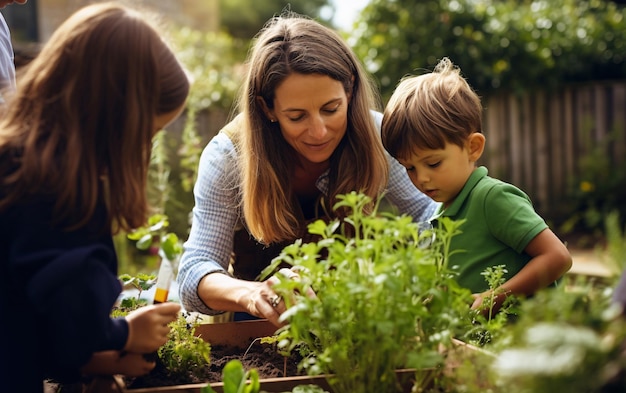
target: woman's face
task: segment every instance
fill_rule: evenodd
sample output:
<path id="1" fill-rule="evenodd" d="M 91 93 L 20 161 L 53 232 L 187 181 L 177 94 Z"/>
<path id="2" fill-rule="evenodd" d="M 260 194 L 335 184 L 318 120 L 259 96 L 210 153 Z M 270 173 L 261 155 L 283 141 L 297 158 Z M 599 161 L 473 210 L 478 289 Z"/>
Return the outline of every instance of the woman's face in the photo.
<path id="1" fill-rule="evenodd" d="M 347 112 L 350 97 L 346 93 L 341 82 L 324 75 L 316 74 L 302 74 L 292 73 L 275 90 L 274 108 L 266 111 L 271 120 L 277 120 L 284 138 L 298 154 L 302 165 L 323 163 L 327 161 L 335 150 L 346 132 L 348 123 Z"/>

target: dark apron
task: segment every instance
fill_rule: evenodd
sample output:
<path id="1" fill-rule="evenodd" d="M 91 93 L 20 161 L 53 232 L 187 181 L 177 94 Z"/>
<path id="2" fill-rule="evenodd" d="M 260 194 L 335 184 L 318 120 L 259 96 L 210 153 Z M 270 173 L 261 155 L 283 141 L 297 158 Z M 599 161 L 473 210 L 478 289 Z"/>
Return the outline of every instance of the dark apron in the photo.
<path id="1" fill-rule="evenodd" d="M 236 231 L 234 235 L 234 243 L 231 261 L 233 268 L 233 274 L 235 278 L 251 281 L 258 280 L 260 274 L 266 267 L 270 265 L 271 261 L 280 254 L 284 247 L 293 243 L 296 239 L 266 245 L 258 242 L 250 235 L 245 227 Z M 305 242 L 318 241 L 317 236 L 310 235 L 307 228 L 308 224 L 320 218 L 328 219 L 324 214 L 320 215 L 319 212 L 324 212 L 320 207 L 319 197 L 312 200 L 308 201 L 298 201 L 301 208 L 300 216 L 302 224 L 299 230 L 299 237 Z M 276 270 L 285 267 L 292 267 L 287 264 L 282 264 Z"/>

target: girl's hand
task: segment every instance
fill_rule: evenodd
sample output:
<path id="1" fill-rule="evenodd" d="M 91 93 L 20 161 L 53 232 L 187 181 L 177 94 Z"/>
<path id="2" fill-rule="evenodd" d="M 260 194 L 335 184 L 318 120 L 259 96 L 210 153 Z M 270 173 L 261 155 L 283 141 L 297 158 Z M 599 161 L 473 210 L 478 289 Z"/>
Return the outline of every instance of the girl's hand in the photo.
<path id="1" fill-rule="evenodd" d="M 89 362 L 81 368 L 82 374 L 88 376 L 116 375 L 119 374 L 132 377 L 138 377 L 149 373 L 155 366 L 156 362 L 146 360 L 142 354 L 111 350 L 97 352 L 93 354 Z"/>
<path id="2" fill-rule="evenodd" d="M 128 352 L 141 354 L 154 352 L 160 347 L 167 342 L 167 337 L 170 331 L 168 324 L 176 320 L 181 307 L 178 303 L 167 302 L 167 303 L 156 304 L 143 307 L 133 311 L 126 316 L 129 329 L 128 338 L 124 349 Z"/>

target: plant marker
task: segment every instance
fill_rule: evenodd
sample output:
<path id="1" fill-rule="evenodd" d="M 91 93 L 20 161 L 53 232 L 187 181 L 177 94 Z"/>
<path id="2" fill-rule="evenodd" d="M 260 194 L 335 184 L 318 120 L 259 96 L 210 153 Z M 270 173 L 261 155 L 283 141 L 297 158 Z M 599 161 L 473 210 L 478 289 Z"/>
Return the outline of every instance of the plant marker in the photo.
<path id="1" fill-rule="evenodd" d="M 159 253 L 161 260 L 157 278 L 156 289 L 153 301 L 154 304 L 162 303 L 166 302 L 169 294 L 169 290 L 174 276 L 172 263 L 161 250 Z"/>

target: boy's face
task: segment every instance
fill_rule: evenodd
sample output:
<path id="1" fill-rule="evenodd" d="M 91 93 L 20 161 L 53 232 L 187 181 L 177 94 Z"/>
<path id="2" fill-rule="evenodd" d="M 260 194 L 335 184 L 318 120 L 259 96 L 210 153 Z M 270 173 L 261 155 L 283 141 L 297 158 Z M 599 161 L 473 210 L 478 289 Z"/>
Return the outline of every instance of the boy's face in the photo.
<path id="1" fill-rule="evenodd" d="M 412 182 L 419 190 L 437 202 L 441 202 L 446 207 L 451 204 L 462 189 L 475 167 L 475 163 L 480 156 L 485 141 L 481 134 L 473 134 L 463 148 L 454 144 L 446 143 L 444 149 L 431 150 L 427 149 L 414 149 L 410 157 L 399 161 L 405 167 Z M 474 142 L 479 142 L 483 141 L 479 151 L 476 150 L 477 146 Z M 475 135 L 479 135 L 478 141 L 472 141 Z"/>

